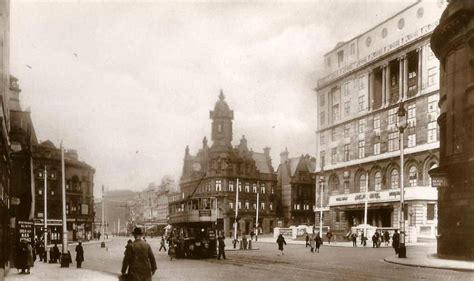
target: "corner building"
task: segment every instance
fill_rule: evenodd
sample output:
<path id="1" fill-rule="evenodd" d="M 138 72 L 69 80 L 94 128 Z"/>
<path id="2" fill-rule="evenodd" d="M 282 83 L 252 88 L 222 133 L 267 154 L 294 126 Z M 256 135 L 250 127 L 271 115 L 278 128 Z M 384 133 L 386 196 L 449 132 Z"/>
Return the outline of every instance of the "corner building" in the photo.
<path id="1" fill-rule="evenodd" d="M 277 179 L 270 157 L 270 148 L 265 148 L 263 153 L 254 152 L 248 148 L 247 141 L 243 135 L 238 146 L 232 147 L 234 112 L 229 107 L 221 90 L 219 98 L 210 114 L 212 135 L 212 144 L 209 148 L 206 137 L 202 142 L 202 147 L 195 156 L 191 155 L 188 147 L 186 147 L 182 174 L 180 182 L 181 195 L 169 196 L 169 223 L 174 224 L 192 222 L 216 222 L 217 230 L 231 238 L 233 234 L 233 225 L 236 220 L 235 215 L 235 208 L 238 208 L 238 235 L 248 234 L 255 227 L 257 207 L 257 192 L 259 196 L 258 206 L 259 216 L 259 229 L 264 233 L 270 233 L 276 225 Z M 236 205 L 237 188 L 238 190 L 238 201 Z"/>
<path id="2" fill-rule="evenodd" d="M 397 113 L 400 102 L 404 102 L 408 117 L 408 125 L 404 133 L 404 158 L 405 213 L 407 242 L 412 242 L 422 237 L 434 238 L 437 232 L 437 190 L 432 186 L 428 171 L 439 164 L 439 130 L 437 125 L 439 93 L 439 62 L 430 49 L 430 37 L 446 4 L 418 1 L 367 31 L 346 42 L 342 42 L 324 56 L 325 72 L 316 89 L 318 105 L 317 151 L 320 161 L 316 168 L 318 179 L 317 202 L 322 188 L 325 210 L 322 222 L 330 227 L 335 234 L 344 235 L 354 226 L 364 223 L 364 209 L 366 181 L 369 191 L 367 223 L 373 226 L 400 228 L 400 135 L 397 125 L 398 120 Z"/>

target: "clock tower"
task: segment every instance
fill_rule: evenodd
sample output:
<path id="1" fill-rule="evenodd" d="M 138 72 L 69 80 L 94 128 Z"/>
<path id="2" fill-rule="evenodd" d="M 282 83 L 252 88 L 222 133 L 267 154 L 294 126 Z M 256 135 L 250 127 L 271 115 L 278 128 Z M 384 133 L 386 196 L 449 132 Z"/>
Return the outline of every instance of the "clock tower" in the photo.
<path id="1" fill-rule="evenodd" d="M 221 89 L 219 99 L 216 103 L 213 111 L 210 111 L 210 119 L 212 119 L 212 148 L 231 148 L 232 134 L 233 134 L 232 130 L 233 110 L 231 110 L 225 101 L 225 97 Z"/>

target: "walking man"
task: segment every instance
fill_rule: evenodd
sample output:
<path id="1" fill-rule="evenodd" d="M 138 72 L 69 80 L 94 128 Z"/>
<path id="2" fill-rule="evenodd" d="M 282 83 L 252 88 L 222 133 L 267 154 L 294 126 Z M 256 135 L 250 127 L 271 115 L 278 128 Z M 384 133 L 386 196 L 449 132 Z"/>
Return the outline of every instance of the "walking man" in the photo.
<path id="1" fill-rule="evenodd" d="M 166 248 L 165 244 L 165 240 L 163 236 L 162 235 L 161 239 L 159 251 L 161 251 L 161 249 L 164 249 L 165 253 L 167 251 Z"/>
<path id="2" fill-rule="evenodd" d="M 284 245 L 286 245 L 286 242 L 283 236 L 281 235 L 283 234 L 279 234 L 279 235 L 276 242 L 277 242 L 278 246 L 278 248 L 281 252 L 282 255 L 284 255 L 283 250 L 284 252 Z"/>
<path id="3" fill-rule="evenodd" d="M 357 247 L 357 233 L 353 232 L 351 236 L 353 244 L 353 247 Z"/>
<path id="4" fill-rule="evenodd" d="M 307 232 L 305 239 L 306 241 L 306 249 L 308 247 L 309 243 L 309 236 Z"/>
<path id="5" fill-rule="evenodd" d="M 319 232 L 318 232 L 315 239 L 316 244 L 316 248 L 315 251 L 317 251 L 319 253 L 320 246 L 322 245 L 323 241 L 321 237 Z"/>
<path id="6" fill-rule="evenodd" d="M 123 260 L 122 267 L 122 275 L 126 275 L 128 268 L 127 280 L 132 281 L 152 281 L 152 276 L 155 272 L 157 268 L 155 258 L 153 254 L 152 250 L 148 243 L 144 242 L 142 238 L 143 234 L 141 228 L 134 228 L 133 233 L 135 240 L 126 249 L 125 256 Z"/>
<path id="7" fill-rule="evenodd" d="M 81 265 L 84 260 L 84 251 L 82 246 L 82 242 L 79 242 L 75 249 L 76 253 L 76 256 L 77 268 L 81 268 Z"/>
<path id="8" fill-rule="evenodd" d="M 220 260 L 221 255 L 224 259 L 226 259 L 225 252 L 225 247 L 224 236 L 219 236 L 218 239 L 218 254 L 217 259 Z"/>

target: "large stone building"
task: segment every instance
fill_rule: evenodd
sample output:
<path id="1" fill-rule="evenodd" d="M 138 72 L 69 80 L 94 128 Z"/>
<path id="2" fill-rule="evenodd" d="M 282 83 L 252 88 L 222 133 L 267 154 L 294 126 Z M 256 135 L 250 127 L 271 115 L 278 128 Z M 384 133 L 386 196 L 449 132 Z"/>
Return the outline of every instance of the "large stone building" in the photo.
<path id="1" fill-rule="evenodd" d="M 276 186 L 276 175 L 272 166 L 269 148 L 265 148 L 263 153 L 254 152 L 247 147 L 247 140 L 243 136 L 238 146 L 232 147 L 233 131 L 232 123 L 234 116 L 233 112 L 229 107 L 221 90 L 219 98 L 210 114 L 212 122 L 212 144 L 209 148 L 206 137 L 202 140 L 202 147 L 195 156 L 191 155 L 188 147 L 186 147 L 182 175 L 180 184 L 181 196 L 173 195 L 170 199 L 170 223 L 209 221 L 217 223 L 218 219 L 222 219 L 218 226 L 227 236 L 231 236 L 233 232 L 233 224 L 235 220 L 235 208 L 239 209 L 238 222 L 238 233 L 247 234 L 256 225 L 257 193 L 259 193 L 259 225 L 264 233 L 269 233 L 276 225 L 276 205 L 277 201 Z M 239 200 L 236 205 L 236 194 L 239 189 Z"/>
<path id="2" fill-rule="evenodd" d="M 281 157 L 280 164 L 277 170 L 277 192 L 281 194 L 280 201 L 278 205 L 283 215 L 283 226 L 285 227 L 293 225 L 314 224 L 315 220 L 314 205 L 315 207 L 315 176 L 314 171 L 316 162 L 315 158 L 308 155 L 303 155 L 296 157 L 289 158 L 289 152 L 285 149 L 280 155 Z"/>
<path id="3" fill-rule="evenodd" d="M 430 48 L 430 36 L 438 23 L 438 18 L 445 6 L 440 3 L 418 1 L 379 24 L 347 41 L 338 43 L 335 48 L 324 55 L 325 71 L 316 88 L 318 105 L 317 151 L 320 161 L 316 169 L 319 179 L 317 197 L 320 193 L 319 188 L 323 188 L 324 224 L 330 226 L 335 233 L 346 234 L 351 227 L 364 223 L 365 188 L 368 180 L 369 197 L 368 202 L 368 223 L 375 226 L 398 228 L 400 219 L 400 160 L 399 131 L 397 127 L 397 110 L 402 100 L 408 113 L 408 127 L 403 135 L 405 144 L 404 179 L 406 208 L 405 213 L 408 241 L 414 241 L 419 237 L 435 237 L 437 230 L 437 190 L 431 186 L 431 181 L 428 171 L 438 165 L 439 132 L 436 120 L 439 114 L 437 105 L 439 100 L 439 63 Z"/>

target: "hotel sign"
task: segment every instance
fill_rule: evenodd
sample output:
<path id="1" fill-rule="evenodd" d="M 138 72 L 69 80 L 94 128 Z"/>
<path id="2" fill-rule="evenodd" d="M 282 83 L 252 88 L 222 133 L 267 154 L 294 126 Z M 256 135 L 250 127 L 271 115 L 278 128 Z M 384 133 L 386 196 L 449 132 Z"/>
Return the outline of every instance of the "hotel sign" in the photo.
<path id="1" fill-rule="evenodd" d="M 413 200 L 417 199 L 424 200 L 437 200 L 437 191 L 435 188 L 422 186 L 412 187 L 405 188 L 405 200 Z M 334 195 L 330 196 L 329 201 L 329 207 L 337 206 L 357 204 L 364 204 L 366 196 L 366 192 L 362 193 L 354 193 L 350 194 Z M 395 202 L 400 200 L 400 189 L 390 189 L 392 190 L 370 191 L 369 194 L 368 203 Z"/>
<path id="2" fill-rule="evenodd" d="M 363 66 L 384 55 L 393 51 L 406 44 L 410 43 L 419 38 L 433 31 L 438 24 L 440 22 L 436 20 L 436 22 L 426 25 L 415 31 L 402 37 L 395 41 L 371 53 L 357 61 L 342 68 L 318 80 L 318 88 L 326 85 L 347 73 L 358 68 Z"/>

